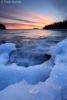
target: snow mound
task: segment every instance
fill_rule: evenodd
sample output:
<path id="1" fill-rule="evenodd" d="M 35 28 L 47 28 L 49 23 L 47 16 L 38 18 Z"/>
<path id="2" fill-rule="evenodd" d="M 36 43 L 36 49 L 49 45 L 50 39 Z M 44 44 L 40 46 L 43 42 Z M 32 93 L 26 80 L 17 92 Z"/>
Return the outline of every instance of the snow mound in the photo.
<path id="1" fill-rule="evenodd" d="M 15 46 L 15 44 L 11 43 L 4 43 L 6 44 L 1 44 L 0 47 L 0 54 L 3 53 L 9 53 L 14 50 L 16 49 Z"/>
<path id="2" fill-rule="evenodd" d="M 16 64 L 10 66 L 14 66 L 12 67 L 9 66 L 5 67 L 5 65 L 1 67 L 0 68 L 1 71 L 0 72 L 3 72 L 3 73 L 1 73 L 2 77 L 0 76 L 1 77 L 0 80 L 1 78 L 3 79 L 7 77 L 9 78 L 5 80 L 9 81 L 10 79 L 11 85 L 15 79 L 15 81 L 16 84 L 9 86 L 7 88 L 0 92 L 0 99 L 3 100 L 67 100 L 67 37 L 66 39 L 59 43 L 53 48 L 50 51 L 53 56 L 53 58 L 52 58 L 47 62 L 43 63 L 43 64 L 32 67 L 33 66 L 26 68 L 21 68 L 23 67 L 18 68 Z M 20 78 L 21 77 L 23 81 L 19 83 L 16 83 L 18 81 L 16 80 Z M 33 83 L 37 83 L 38 81 L 39 83 L 34 85 Z M 8 73 L 5 76 L 4 73 Z M 44 80 L 44 82 L 39 82 L 43 80 Z M 48 77 L 47 79 L 44 77 Z M 19 74 L 20 72 L 21 74 L 21 75 Z M 30 84 L 31 83 L 33 84 Z"/>
<path id="3" fill-rule="evenodd" d="M 16 44 L 10 43 L 4 43 L 6 44 L 1 44 L 0 47 L 0 67 L 2 63 L 3 65 L 7 62 L 9 57 L 9 53 L 14 50 L 16 50 L 15 45 Z"/>
<path id="4" fill-rule="evenodd" d="M 40 81 L 45 81 L 49 76 L 49 74 L 51 71 L 53 64 L 50 63 L 52 62 L 47 62 L 47 63 L 40 65 L 39 65 L 32 67 L 33 66 L 26 68 L 22 67 L 18 67 L 16 64 L 8 65 L 10 66 L 2 65 L 0 67 L 0 90 L 4 89 L 6 87 L 11 84 L 13 84 L 19 82 L 23 80 L 24 80 L 28 81 L 26 82 L 30 84 L 35 84 L 39 82 Z"/>
<path id="5" fill-rule="evenodd" d="M 1 51 L 0 58 L 0 90 L 2 90 L 8 86 L 15 83 L 19 82 L 23 80 L 27 81 L 27 83 L 31 84 L 35 84 L 41 81 L 45 81 L 49 76 L 50 71 L 51 72 L 53 65 L 53 59 L 50 60 L 45 63 L 39 65 L 31 66 L 27 68 L 20 66 L 20 67 L 14 63 L 13 64 L 9 64 L 7 63 L 9 60 L 9 56 L 10 52 L 16 49 L 15 46 L 15 44 L 11 43 L 4 43 L 6 44 L 2 44 L 0 47 L 0 53 Z"/>

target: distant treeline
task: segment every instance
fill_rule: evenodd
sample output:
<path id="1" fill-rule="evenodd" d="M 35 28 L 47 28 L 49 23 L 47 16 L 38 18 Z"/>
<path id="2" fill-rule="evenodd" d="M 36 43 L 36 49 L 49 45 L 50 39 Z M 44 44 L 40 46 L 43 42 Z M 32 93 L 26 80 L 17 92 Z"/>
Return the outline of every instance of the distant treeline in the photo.
<path id="1" fill-rule="evenodd" d="M 67 29 L 67 20 L 66 20 L 62 22 L 52 23 L 54 24 L 47 25 L 44 27 L 42 28 L 45 29 Z"/>
<path id="2" fill-rule="evenodd" d="M 1 30 L 5 30 L 6 29 L 5 25 L 1 24 L 0 23 L 0 28 Z"/>

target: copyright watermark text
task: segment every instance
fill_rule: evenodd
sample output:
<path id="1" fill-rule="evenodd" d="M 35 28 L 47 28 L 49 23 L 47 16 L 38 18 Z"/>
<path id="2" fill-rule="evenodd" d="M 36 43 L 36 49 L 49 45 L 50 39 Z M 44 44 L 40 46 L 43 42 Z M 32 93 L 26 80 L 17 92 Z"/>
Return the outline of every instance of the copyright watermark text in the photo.
<path id="1" fill-rule="evenodd" d="M 0 4 L 21 4 L 22 2 L 22 0 L 0 0 Z"/>

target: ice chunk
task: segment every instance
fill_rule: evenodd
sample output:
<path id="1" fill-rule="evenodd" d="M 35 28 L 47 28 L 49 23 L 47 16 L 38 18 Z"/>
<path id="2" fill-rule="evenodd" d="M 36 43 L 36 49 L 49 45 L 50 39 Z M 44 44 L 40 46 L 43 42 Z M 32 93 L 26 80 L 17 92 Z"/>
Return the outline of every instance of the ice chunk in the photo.
<path id="1" fill-rule="evenodd" d="M 6 44 L 1 44 L 0 47 L 0 67 L 2 63 L 3 65 L 6 64 L 7 60 L 8 62 L 9 57 L 9 53 L 14 50 L 16 50 L 15 45 L 16 44 L 10 43 L 4 43 Z"/>
<path id="2" fill-rule="evenodd" d="M 4 43 L 6 44 L 1 44 L 0 47 L 0 54 L 5 53 L 9 53 L 14 50 L 16 49 L 15 46 L 15 44 L 13 43 Z"/>
<path id="3" fill-rule="evenodd" d="M 40 65 L 39 65 L 32 67 L 33 66 L 26 68 L 28 69 L 24 68 L 21 67 L 19 68 L 18 69 L 17 65 L 10 65 L 14 67 L 12 67 L 8 66 L 7 68 L 2 66 L 1 68 L 0 66 L 0 75 L 4 75 L 4 76 L 0 78 L 0 79 L 2 78 L 3 79 L 7 77 L 7 79 L 6 79 L 9 84 L 9 80 L 8 82 L 9 79 L 12 85 L 12 81 L 17 82 L 17 79 L 22 79 L 26 80 L 19 83 L 15 84 L 8 87 L 2 91 L 0 93 L 0 99 L 3 100 L 67 100 L 67 37 L 66 39 L 59 43 L 53 48 L 55 49 L 51 49 L 51 52 L 54 58 L 55 59 L 51 59 L 47 62 Z M 46 76 L 50 76 L 43 82 L 39 82 L 40 81 L 44 80 Z M 35 85 L 32 83 L 37 83 L 38 81 L 39 83 Z M 19 72 L 21 72 L 21 75 L 19 75 Z M 2 74 L 5 72 L 7 74 Z M 15 76 L 18 75 L 17 77 Z M 33 84 L 28 84 L 31 83 Z M 14 80 L 13 79 L 14 77 Z M 1 81 L 2 83 L 2 80 Z"/>
<path id="4" fill-rule="evenodd" d="M 7 65 L 1 65 L 0 68 L 0 90 L 4 89 L 6 87 L 11 84 L 13 84 L 19 82 L 23 80 L 25 80 L 30 84 L 35 84 L 41 81 L 45 81 L 49 76 L 50 73 L 52 69 L 53 63 L 52 64 L 52 59 L 47 62 L 40 65 L 33 66 L 27 67 L 29 68 L 20 67 L 15 64 Z"/>

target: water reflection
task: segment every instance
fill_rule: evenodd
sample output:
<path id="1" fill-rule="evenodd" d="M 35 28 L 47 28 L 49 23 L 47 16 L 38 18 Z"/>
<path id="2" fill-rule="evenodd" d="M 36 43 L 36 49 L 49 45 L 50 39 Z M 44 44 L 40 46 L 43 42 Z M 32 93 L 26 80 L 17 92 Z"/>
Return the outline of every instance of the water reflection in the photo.
<path id="1" fill-rule="evenodd" d="M 6 36 L 7 34 L 7 37 L 19 36 L 27 38 L 37 38 L 35 39 L 39 38 L 42 38 L 50 36 L 67 36 L 67 30 L 58 30 L 60 31 L 56 30 L 55 31 L 49 30 L 43 30 L 36 29 L 32 30 L 5 30 L 1 31 L 0 29 L 0 37 L 2 35 Z"/>

